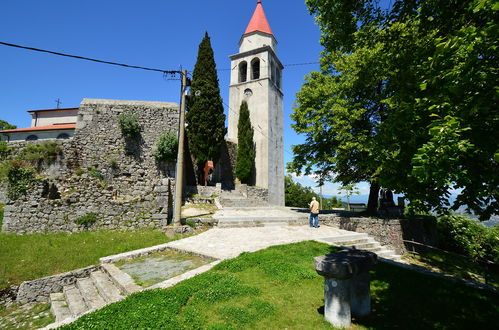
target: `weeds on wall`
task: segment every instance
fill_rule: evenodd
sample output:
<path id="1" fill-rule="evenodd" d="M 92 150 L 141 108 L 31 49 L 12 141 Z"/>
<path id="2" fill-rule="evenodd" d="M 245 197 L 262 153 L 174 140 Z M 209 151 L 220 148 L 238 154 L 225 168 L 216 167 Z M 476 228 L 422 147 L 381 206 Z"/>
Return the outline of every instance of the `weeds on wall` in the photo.
<path id="1" fill-rule="evenodd" d="M 28 162 L 32 165 L 38 167 L 42 165 L 43 163 L 48 164 L 56 160 L 57 156 L 62 152 L 61 148 L 55 141 L 46 142 L 33 144 L 28 144 L 20 153 L 17 158 Z"/>
<path id="2" fill-rule="evenodd" d="M 96 178 L 100 180 L 104 180 L 104 175 L 99 170 L 94 167 L 89 167 L 88 169 L 88 173 L 90 177 Z"/>
<path id="3" fill-rule="evenodd" d="M 79 225 L 84 226 L 85 229 L 87 229 L 97 221 L 97 214 L 92 212 L 91 212 L 89 213 L 88 213 L 75 219 L 75 223 Z"/>
<path id="4" fill-rule="evenodd" d="M 8 162 L 7 166 L 6 174 L 8 186 L 7 189 L 7 197 L 12 200 L 16 200 L 22 195 L 26 194 L 30 187 L 34 185 L 38 182 L 37 173 L 36 169 L 28 163 L 24 161 L 20 160 L 13 160 Z"/>
<path id="5" fill-rule="evenodd" d="M 118 117 L 118 122 L 122 133 L 125 138 L 132 138 L 137 137 L 140 133 L 141 130 L 139 122 L 137 118 L 137 117 L 130 113 L 124 112 L 126 113 L 121 113 Z"/>
<path id="6" fill-rule="evenodd" d="M 177 158 L 178 143 L 178 139 L 176 134 L 172 132 L 165 132 L 160 136 L 158 140 L 155 148 L 152 152 L 152 155 L 159 161 L 175 162 Z"/>

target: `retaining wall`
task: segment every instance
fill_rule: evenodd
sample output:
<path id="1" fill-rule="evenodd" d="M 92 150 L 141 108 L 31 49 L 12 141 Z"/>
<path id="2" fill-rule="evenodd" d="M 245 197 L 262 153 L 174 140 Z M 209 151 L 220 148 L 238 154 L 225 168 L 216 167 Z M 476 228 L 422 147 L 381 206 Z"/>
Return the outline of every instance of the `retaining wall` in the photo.
<path id="1" fill-rule="evenodd" d="M 156 162 L 152 154 L 159 136 L 164 132 L 171 131 L 176 134 L 178 130 L 178 107 L 175 103 L 157 102 L 84 99 L 80 106 L 74 138 L 60 143 L 62 151 L 57 160 L 42 170 L 40 182 L 32 187 L 26 195 L 16 200 L 6 200 L 2 231 L 21 234 L 39 232 L 72 232 L 88 229 L 74 221 L 81 216 L 91 212 L 97 213 L 97 221 L 90 228 L 119 228 L 132 229 L 142 227 L 161 227 L 165 225 L 172 213 L 170 200 L 174 187 L 175 163 Z M 127 139 L 122 135 L 118 122 L 118 116 L 124 112 L 131 114 L 138 118 L 141 129 L 140 135 L 132 139 Z M 14 154 L 27 143 L 8 144 L 15 149 Z"/>
<path id="2" fill-rule="evenodd" d="M 342 229 L 368 234 L 374 238 L 383 245 L 391 246 L 399 254 L 404 254 L 415 247 L 406 241 L 413 241 L 432 246 L 436 246 L 437 240 L 436 224 L 434 220 L 430 218 L 400 219 L 388 219 L 360 217 L 339 216 L 336 214 L 320 214 L 319 218 L 321 223 Z"/>

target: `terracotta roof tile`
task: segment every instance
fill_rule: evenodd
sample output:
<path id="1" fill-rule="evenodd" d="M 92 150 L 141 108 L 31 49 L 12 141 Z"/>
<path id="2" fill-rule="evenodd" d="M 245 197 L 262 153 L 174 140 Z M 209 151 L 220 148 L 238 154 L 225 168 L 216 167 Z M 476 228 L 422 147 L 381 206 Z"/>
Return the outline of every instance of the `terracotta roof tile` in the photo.
<path id="1" fill-rule="evenodd" d="M 258 0 L 257 5 L 249 24 L 246 29 L 245 33 L 243 34 L 247 34 L 253 32 L 258 31 L 273 35 L 273 33 L 268 22 L 260 0 Z"/>

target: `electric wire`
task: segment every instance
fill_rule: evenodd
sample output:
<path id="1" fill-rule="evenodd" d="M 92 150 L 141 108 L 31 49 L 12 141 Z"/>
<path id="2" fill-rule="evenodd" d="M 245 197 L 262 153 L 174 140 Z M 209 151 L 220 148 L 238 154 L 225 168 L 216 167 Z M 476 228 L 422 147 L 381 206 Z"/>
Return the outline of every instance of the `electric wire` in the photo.
<path id="1" fill-rule="evenodd" d="M 26 46 L 9 43 L 0 41 L 0 45 L 23 49 L 55 55 L 72 58 L 83 60 L 112 65 L 144 70 L 164 73 L 169 74 L 174 74 L 182 72 L 178 70 L 167 70 L 155 68 L 145 67 L 127 64 L 109 61 L 97 59 L 76 55 L 64 53 L 48 50 Z M 299 66 L 318 64 L 320 62 L 306 62 L 304 63 L 297 63 L 283 65 L 286 67 Z M 226 71 L 237 70 L 237 68 L 233 69 L 228 68 L 226 69 L 217 69 L 217 71 Z"/>
<path id="2" fill-rule="evenodd" d="M 181 73 L 181 71 L 175 70 L 168 70 L 153 68 L 132 65 L 121 63 L 102 60 L 96 59 L 75 55 L 68 54 L 52 51 L 25 46 L 8 43 L 0 41 L 1 45 L 35 51 L 47 53 L 55 55 L 67 57 L 84 60 L 91 61 L 99 63 L 112 65 L 144 70 L 151 71 L 160 72 L 166 74 L 172 74 Z M 287 64 L 283 66 L 295 66 L 317 64 L 320 62 L 308 62 L 304 63 Z M 258 127 L 254 127 L 254 129 L 271 141 L 271 138 L 266 134 Z M 237 115 L 237 112 L 232 109 L 227 103 L 223 102 L 229 111 Z M 283 148 L 284 151 L 293 157 L 293 154 L 288 150 Z M 232 70 L 234 69 L 220 69 L 219 71 L 225 71 Z"/>
<path id="3" fill-rule="evenodd" d="M 181 72 L 177 70 L 168 70 L 153 68 L 138 66 L 121 63 L 102 60 L 96 59 L 75 55 L 63 53 L 47 50 L 31 47 L 13 44 L 0 41 L 1 45 L 35 51 L 38 52 L 42 52 L 60 56 L 68 57 L 78 59 L 96 62 L 106 64 L 131 68 L 144 70 L 173 74 Z"/>

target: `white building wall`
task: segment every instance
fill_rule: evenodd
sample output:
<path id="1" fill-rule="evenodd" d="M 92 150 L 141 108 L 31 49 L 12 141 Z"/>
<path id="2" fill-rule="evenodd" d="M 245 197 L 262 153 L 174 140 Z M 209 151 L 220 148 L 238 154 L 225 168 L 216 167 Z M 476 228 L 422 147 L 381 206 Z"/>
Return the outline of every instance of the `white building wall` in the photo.
<path id="1" fill-rule="evenodd" d="M 40 111 L 31 113 L 32 116 L 31 127 L 47 126 L 49 125 L 67 123 L 76 123 L 78 108 L 73 110 L 65 110 L 57 111 L 59 110 Z"/>
<path id="2" fill-rule="evenodd" d="M 270 46 L 276 53 L 277 49 L 277 42 L 274 37 L 267 34 L 256 31 L 242 38 L 239 44 L 240 47 L 239 52 L 241 53 L 266 46 Z"/>
<path id="3" fill-rule="evenodd" d="M 15 141 L 25 141 L 29 135 L 37 135 L 38 140 L 51 139 L 56 139 L 60 134 L 65 133 L 71 138 L 74 136 L 74 129 L 72 130 L 61 130 L 39 131 L 41 132 L 35 131 L 20 132 L 4 133 L 0 133 L 0 141 L 8 141 L 10 142 Z"/>

